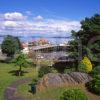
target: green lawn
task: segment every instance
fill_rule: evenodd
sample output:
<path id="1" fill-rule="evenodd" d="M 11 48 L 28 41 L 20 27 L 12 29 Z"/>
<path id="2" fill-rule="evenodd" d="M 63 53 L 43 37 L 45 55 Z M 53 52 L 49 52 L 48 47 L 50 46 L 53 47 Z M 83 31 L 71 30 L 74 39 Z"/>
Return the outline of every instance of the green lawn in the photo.
<path id="1" fill-rule="evenodd" d="M 8 86 L 13 82 L 17 80 L 29 77 L 33 77 L 32 78 L 36 76 L 37 72 L 36 72 L 35 68 L 31 67 L 23 68 L 23 72 L 24 71 L 28 72 L 23 74 L 25 75 L 19 77 L 19 76 L 12 75 L 11 71 L 12 73 L 14 70 L 18 70 L 20 68 L 13 65 L 15 64 L 11 64 L 1 63 L 0 61 L 0 100 L 3 100 L 4 92 L 7 87 Z"/>

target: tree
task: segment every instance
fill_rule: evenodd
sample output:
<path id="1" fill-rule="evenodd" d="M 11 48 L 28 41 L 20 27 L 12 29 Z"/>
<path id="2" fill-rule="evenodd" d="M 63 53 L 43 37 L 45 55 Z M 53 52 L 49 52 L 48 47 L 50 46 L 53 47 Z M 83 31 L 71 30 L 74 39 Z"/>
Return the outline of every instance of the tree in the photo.
<path id="1" fill-rule="evenodd" d="M 68 57 L 70 58 L 70 57 L 74 59 L 75 60 L 73 64 L 75 65 L 75 70 L 78 71 L 79 70 L 78 67 L 78 58 L 79 60 L 78 56 L 79 58 L 78 45 L 78 40 L 76 38 L 75 40 L 69 41 L 70 48 Z"/>
<path id="2" fill-rule="evenodd" d="M 16 37 L 14 37 L 9 35 L 5 37 L 1 45 L 2 52 L 5 54 L 7 54 L 8 57 L 13 57 L 16 52 L 20 50 L 21 50 L 21 45 L 20 40 Z"/>
<path id="3" fill-rule="evenodd" d="M 24 54 L 20 53 L 19 55 L 15 60 L 15 65 L 18 66 L 19 66 L 19 68 L 18 75 L 21 76 L 22 71 L 22 67 L 26 67 L 28 65 L 27 56 Z"/>
<path id="4" fill-rule="evenodd" d="M 82 44 L 82 55 L 83 57 L 86 56 L 92 57 L 90 59 L 94 61 L 94 60 L 96 61 L 97 59 L 95 58 L 100 58 L 100 38 L 97 39 L 97 37 L 100 37 L 99 34 L 100 36 L 100 14 L 95 14 L 95 15 L 89 18 L 85 18 L 85 19 L 81 21 L 81 28 L 78 32 L 72 31 L 72 36 L 74 40 L 70 41 L 69 45 L 70 43 L 72 46 L 72 42 L 73 42 L 77 42 L 77 44 L 75 44 L 75 43 L 73 45 L 74 48 L 76 48 L 76 45 L 77 45 L 77 49 L 78 48 L 79 42 L 78 40 L 80 40 Z M 88 45 L 91 40 L 94 41 L 92 44 Z M 76 52 L 74 49 L 74 53 L 77 54 L 79 53 L 78 50 Z M 75 54 L 74 56 L 76 56 Z"/>
<path id="5" fill-rule="evenodd" d="M 19 38 L 17 37 L 15 37 L 16 41 L 18 44 L 16 49 L 18 50 L 16 51 L 19 51 L 23 49 L 22 45 Z"/>

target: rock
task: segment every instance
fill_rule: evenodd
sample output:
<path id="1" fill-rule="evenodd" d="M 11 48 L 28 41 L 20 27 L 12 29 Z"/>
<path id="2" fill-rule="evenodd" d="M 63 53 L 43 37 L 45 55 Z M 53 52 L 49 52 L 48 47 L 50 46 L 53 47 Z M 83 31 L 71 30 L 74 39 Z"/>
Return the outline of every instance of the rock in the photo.
<path id="1" fill-rule="evenodd" d="M 47 88 L 56 87 L 61 87 L 71 85 L 83 84 L 88 82 L 93 79 L 92 78 L 92 76 L 91 78 L 88 74 L 79 72 L 71 72 L 73 73 L 65 74 L 58 74 L 50 73 L 43 76 L 39 81 L 37 85 L 37 91 L 41 91 Z"/>

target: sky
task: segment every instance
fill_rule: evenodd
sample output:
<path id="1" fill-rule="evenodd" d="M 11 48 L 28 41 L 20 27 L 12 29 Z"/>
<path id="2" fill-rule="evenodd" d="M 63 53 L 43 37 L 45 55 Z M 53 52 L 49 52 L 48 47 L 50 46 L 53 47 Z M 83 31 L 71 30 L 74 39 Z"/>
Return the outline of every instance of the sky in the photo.
<path id="1" fill-rule="evenodd" d="M 56 36 L 61 37 L 70 36 L 71 34 L 71 30 L 73 30 L 78 31 L 80 28 L 81 27 L 80 22 L 82 20 L 86 17 L 90 17 L 97 13 L 99 13 L 100 15 L 100 0 L 0 0 L 0 35 L 6 35 L 10 34 L 10 35 L 27 37 L 32 36 L 39 36 L 56 37 Z"/>

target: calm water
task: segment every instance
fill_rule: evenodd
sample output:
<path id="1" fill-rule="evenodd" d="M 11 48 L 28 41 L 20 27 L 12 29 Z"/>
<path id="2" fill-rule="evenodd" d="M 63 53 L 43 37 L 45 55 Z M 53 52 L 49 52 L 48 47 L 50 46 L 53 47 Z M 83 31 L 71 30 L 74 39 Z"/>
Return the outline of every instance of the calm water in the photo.
<path id="1" fill-rule="evenodd" d="M 46 39 L 51 43 L 56 44 L 65 43 L 69 41 L 70 39 L 70 37 L 42 37 Z M 40 37 L 19 37 L 22 42 L 27 42 L 36 41 L 42 38 Z M 0 43 L 3 41 L 4 37 L 0 37 Z"/>

